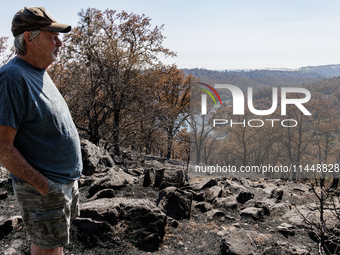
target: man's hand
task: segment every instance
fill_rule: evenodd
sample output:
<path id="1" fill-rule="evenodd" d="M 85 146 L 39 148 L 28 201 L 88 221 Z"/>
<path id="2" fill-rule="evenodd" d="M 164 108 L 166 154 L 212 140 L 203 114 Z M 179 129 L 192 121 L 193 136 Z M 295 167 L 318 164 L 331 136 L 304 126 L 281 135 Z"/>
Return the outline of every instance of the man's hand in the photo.
<path id="1" fill-rule="evenodd" d="M 48 192 L 49 186 L 47 178 L 43 176 L 45 180 L 42 180 L 42 183 L 39 185 L 34 186 L 32 185 L 39 193 L 40 191 L 40 194 L 46 197 Z"/>
<path id="2" fill-rule="evenodd" d="M 0 125 L 0 162 L 7 170 L 20 179 L 30 184 L 39 192 L 44 196 L 46 196 L 49 188 L 48 179 L 30 165 L 18 150 L 14 147 L 13 143 L 17 132 L 15 128 L 7 126 Z"/>

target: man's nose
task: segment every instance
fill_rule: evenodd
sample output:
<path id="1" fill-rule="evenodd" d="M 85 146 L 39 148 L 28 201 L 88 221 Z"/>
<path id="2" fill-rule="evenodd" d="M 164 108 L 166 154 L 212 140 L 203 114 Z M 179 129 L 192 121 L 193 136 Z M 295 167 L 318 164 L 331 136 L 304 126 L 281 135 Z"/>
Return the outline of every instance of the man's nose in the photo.
<path id="1" fill-rule="evenodd" d="M 62 42 L 58 37 L 56 41 L 56 46 L 60 46 L 58 47 L 62 46 Z"/>

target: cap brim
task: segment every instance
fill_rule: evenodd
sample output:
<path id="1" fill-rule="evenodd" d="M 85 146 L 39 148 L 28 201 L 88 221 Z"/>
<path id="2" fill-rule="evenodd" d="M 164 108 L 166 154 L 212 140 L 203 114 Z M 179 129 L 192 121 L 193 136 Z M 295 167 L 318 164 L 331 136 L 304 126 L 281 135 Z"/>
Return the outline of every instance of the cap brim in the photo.
<path id="1" fill-rule="evenodd" d="M 39 28 L 41 30 L 53 32 L 56 32 L 67 33 L 71 31 L 71 27 L 70 25 L 62 24 L 54 22 L 50 25 L 45 27 Z"/>

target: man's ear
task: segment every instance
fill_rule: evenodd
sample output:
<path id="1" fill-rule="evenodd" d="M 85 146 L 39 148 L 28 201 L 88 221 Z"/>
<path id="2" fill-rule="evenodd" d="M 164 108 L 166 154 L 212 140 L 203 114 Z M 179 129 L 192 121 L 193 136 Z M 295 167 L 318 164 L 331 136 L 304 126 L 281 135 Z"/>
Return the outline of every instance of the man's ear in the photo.
<path id="1" fill-rule="evenodd" d="M 32 38 L 31 40 L 31 33 L 27 31 L 25 31 L 23 35 L 24 37 L 25 42 L 27 46 L 34 47 L 34 43 Z"/>

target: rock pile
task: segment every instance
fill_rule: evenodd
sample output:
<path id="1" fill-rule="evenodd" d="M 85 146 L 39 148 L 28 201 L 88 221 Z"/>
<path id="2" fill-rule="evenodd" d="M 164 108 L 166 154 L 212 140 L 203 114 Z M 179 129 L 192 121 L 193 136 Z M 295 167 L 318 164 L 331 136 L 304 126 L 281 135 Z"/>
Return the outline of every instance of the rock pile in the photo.
<path id="1" fill-rule="evenodd" d="M 144 155 L 125 150 L 119 158 L 83 139 L 82 146 L 84 174 L 80 180 L 80 216 L 73 222 L 71 244 L 65 248 L 65 254 L 106 254 L 110 252 L 120 254 L 144 254 L 148 253 L 163 254 L 217 254 L 228 255 L 273 254 L 293 254 L 298 255 L 317 254 L 317 244 L 314 238 L 317 234 L 309 222 L 318 222 L 320 215 L 316 205 L 310 202 L 313 196 L 307 184 L 261 179 L 255 180 L 238 177 L 230 178 L 222 177 L 197 178 L 188 182 L 183 165 L 179 162 L 157 157 Z M 29 245 L 17 208 L 12 206 L 14 199 L 9 184 L 9 177 L 0 178 L 0 195 L 1 203 L 0 230 L 1 254 L 27 254 Z M 327 220 L 327 226 L 332 226 L 334 231 L 338 231 L 340 223 L 333 211 L 326 210 L 324 216 Z"/>

